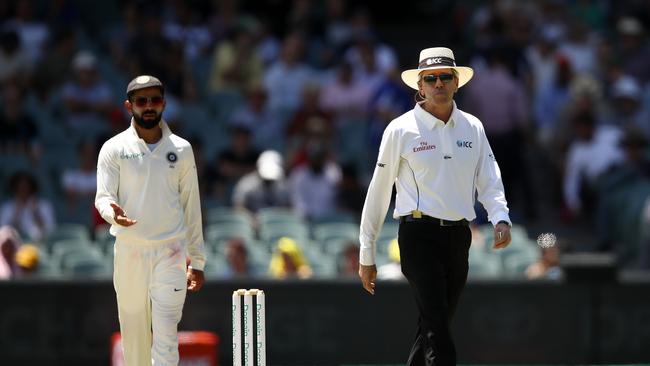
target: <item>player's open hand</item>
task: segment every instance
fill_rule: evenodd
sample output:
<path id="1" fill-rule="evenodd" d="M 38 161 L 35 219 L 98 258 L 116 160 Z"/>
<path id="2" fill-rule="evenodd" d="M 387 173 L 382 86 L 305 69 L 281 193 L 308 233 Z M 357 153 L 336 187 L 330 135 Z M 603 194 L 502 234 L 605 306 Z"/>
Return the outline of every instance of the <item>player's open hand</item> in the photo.
<path id="1" fill-rule="evenodd" d="M 128 217 L 124 211 L 119 205 L 115 203 L 111 203 L 111 207 L 113 208 L 114 212 L 114 218 L 115 222 L 119 225 L 128 227 L 138 222 L 137 221 Z"/>
<path id="2" fill-rule="evenodd" d="M 198 292 L 202 287 L 204 283 L 204 272 L 196 269 L 188 268 L 187 273 L 187 287 L 188 291 L 193 292 Z"/>
<path id="3" fill-rule="evenodd" d="M 376 265 L 372 265 L 368 266 L 359 264 L 359 275 L 361 279 L 364 289 L 368 292 L 373 295 L 375 294 L 375 283 L 377 272 Z"/>

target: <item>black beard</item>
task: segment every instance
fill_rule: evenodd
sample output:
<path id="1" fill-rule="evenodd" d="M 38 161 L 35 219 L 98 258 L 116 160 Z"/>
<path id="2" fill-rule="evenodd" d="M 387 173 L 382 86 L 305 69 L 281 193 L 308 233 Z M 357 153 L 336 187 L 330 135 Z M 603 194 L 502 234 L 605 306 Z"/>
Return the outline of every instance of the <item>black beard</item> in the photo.
<path id="1" fill-rule="evenodd" d="M 162 117 L 162 113 L 156 115 L 156 118 L 155 118 L 151 120 L 144 120 L 143 115 L 139 115 L 139 116 L 135 113 L 133 113 L 133 118 L 136 123 L 141 127 L 145 129 L 151 129 L 157 126 L 159 123 Z"/>

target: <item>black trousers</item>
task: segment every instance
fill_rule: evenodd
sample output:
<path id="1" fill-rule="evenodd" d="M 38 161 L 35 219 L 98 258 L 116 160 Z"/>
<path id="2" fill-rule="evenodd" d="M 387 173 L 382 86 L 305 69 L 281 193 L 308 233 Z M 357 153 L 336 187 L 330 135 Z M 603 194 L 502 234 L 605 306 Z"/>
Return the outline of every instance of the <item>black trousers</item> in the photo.
<path id="1" fill-rule="evenodd" d="M 456 365 L 456 352 L 450 329 L 450 323 L 467 279 L 469 249 L 471 242 L 471 232 L 468 226 L 440 226 L 434 222 L 400 222 L 398 238 L 402 271 L 410 285 L 419 311 L 418 327 L 416 337 L 407 362 L 409 366 Z"/>

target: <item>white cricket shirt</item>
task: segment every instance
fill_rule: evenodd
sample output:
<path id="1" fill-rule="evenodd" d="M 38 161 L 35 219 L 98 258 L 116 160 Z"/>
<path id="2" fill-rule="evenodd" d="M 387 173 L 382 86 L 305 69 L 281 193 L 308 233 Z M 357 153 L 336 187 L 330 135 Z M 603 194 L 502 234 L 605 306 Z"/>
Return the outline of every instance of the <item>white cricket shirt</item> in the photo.
<path id="1" fill-rule="evenodd" d="M 380 231 L 390 202 L 393 184 L 397 190 L 394 218 L 411 214 L 416 209 L 429 216 L 448 220 L 475 219 L 474 203 L 475 191 L 488 214 L 489 220 L 494 224 L 502 220 L 510 222 L 500 171 L 485 134 L 482 123 L 475 117 L 457 109 L 455 102 L 450 119 L 446 124 L 426 111 L 418 104 L 410 111 L 393 120 L 384 131 L 372 180 L 369 186 L 363 210 L 360 228 L 360 263 L 364 265 L 375 265 L 375 242 Z"/>
<path id="2" fill-rule="evenodd" d="M 166 123 L 161 120 L 162 138 L 152 152 L 145 142 L 137 134 L 132 122 L 129 128 L 105 142 L 100 151 L 97 166 L 97 189 L 95 205 L 104 219 L 112 225 L 110 231 L 117 238 L 131 243 L 154 244 L 162 244 L 181 239 L 186 242 L 193 269 L 204 270 L 205 259 L 198 180 L 193 152 L 189 142 L 171 133 Z M 116 224 L 111 203 L 117 203 L 131 219 L 137 220 L 137 224 L 127 227 Z"/>

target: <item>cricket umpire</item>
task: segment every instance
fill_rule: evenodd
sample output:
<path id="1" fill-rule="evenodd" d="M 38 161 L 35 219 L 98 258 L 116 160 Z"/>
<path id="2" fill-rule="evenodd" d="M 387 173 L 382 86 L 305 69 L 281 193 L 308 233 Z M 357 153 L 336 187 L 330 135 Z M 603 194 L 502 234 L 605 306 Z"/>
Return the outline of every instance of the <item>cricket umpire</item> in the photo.
<path id="1" fill-rule="evenodd" d="M 177 327 L 180 320 L 187 291 L 199 291 L 204 281 L 203 271 L 205 259 L 197 172 L 192 148 L 188 142 L 172 133 L 162 117 L 165 104 L 163 83 L 153 76 L 143 75 L 135 78 L 127 85 L 125 107 L 132 116 L 129 128 L 105 142 L 99 154 L 97 168 L 97 190 L 95 204 L 104 219 L 111 224 L 110 233 L 116 237 L 114 248 L 114 280 L 125 364 L 129 366 L 158 365 L 177 365 L 179 361 Z M 186 266 L 186 257 L 190 258 L 190 267 Z"/>
<path id="2" fill-rule="evenodd" d="M 409 283 L 419 311 L 418 331 L 406 365 L 456 365 L 456 351 L 450 331 L 450 323 L 468 275 L 468 259 L 471 236 L 469 221 L 475 218 L 474 199 L 476 195 L 487 211 L 489 220 L 494 224 L 494 248 L 504 248 L 509 244 L 511 223 L 499 167 L 488 142 L 482 123 L 475 117 L 458 109 L 453 99 L 455 93 L 473 77 L 473 69 L 456 65 L 452 50 L 442 47 L 421 50 L 418 68 L 404 71 L 401 75 L 403 81 L 416 91 L 416 103 L 413 109 L 393 120 L 384 131 L 372 180 L 369 186 L 363 210 L 360 228 L 360 275 L 363 286 L 369 293 L 374 294 L 376 274 L 375 257 L 375 241 L 381 229 L 391 199 L 392 187 L 396 186 L 396 201 L 393 216 L 400 221 L 398 237 L 402 271 Z"/>

